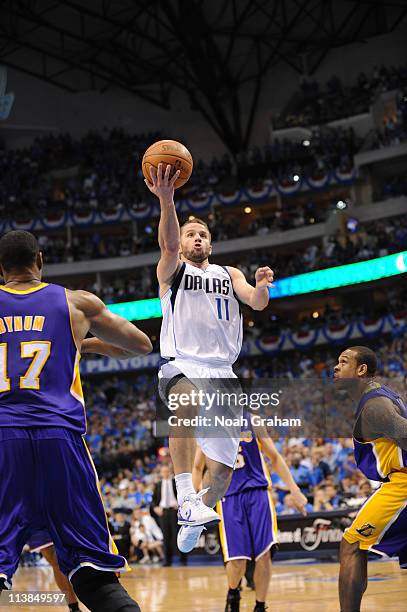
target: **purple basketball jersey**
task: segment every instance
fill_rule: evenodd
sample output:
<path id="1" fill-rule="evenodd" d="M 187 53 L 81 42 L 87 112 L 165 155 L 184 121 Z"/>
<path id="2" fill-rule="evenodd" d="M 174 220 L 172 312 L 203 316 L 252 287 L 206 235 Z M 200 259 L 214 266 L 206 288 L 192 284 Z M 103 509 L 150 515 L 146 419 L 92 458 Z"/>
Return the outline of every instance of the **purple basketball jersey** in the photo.
<path id="1" fill-rule="evenodd" d="M 225 495 L 225 497 L 237 494 L 247 490 L 259 488 L 268 488 L 271 484 L 269 473 L 260 449 L 262 445 L 257 440 L 251 429 L 241 432 L 241 439 L 232 477 L 230 485 Z"/>
<path id="2" fill-rule="evenodd" d="M 23 291 L 0 286 L 0 427 L 64 427 L 81 434 L 85 433 L 86 425 L 83 395 L 79 371 L 79 355 L 74 341 L 68 303 L 65 289 L 57 285 L 43 283 L 37 287 Z"/>
<path id="3" fill-rule="evenodd" d="M 358 469 L 368 478 L 373 480 L 386 482 L 390 473 L 398 471 L 404 471 L 407 466 L 407 452 L 401 448 L 391 439 L 382 437 L 376 439 L 369 442 L 361 442 L 354 437 L 354 444 L 355 458 Z M 402 398 L 390 388 L 378 383 L 373 383 L 370 390 L 365 393 L 360 400 L 356 412 L 356 422 L 359 417 L 367 401 L 376 397 L 384 397 L 390 399 L 400 410 L 402 418 L 407 418 L 407 408 Z"/>

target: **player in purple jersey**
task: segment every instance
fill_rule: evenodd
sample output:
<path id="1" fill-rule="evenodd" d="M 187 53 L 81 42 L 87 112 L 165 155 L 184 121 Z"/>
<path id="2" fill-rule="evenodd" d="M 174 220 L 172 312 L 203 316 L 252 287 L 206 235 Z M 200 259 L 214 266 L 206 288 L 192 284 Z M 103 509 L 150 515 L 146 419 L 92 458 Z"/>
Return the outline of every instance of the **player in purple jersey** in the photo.
<path id="1" fill-rule="evenodd" d="M 55 581 L 61 592 L 66 594 L 67 604 L 70 612 L 81 612 L 77 599 L 71 584 L 66 576 L 61 571 L 59 567 L 55 548 L 51 540 L 49 533 L 44 529 L 33 534 L 27 544 L 31 553 L 40 552 L 52 568 Z"/>
<path id="2" fill-rule="evenodd" d="M 260 612 L 266 609 L 265 605 L 271 574 L 271 564 L 269 551 L 277 544 L 277 519 L 271 496 L 271 478 L 262 453 L 270 458 L 275 471 L 287 485 L 297 509 L 304 514 L 307 500 L 295 482 L 286 463 L 269 436 L 265 428 L 259 427 L 250 427 L 241 433 L 241 440 L 230 486 L 222 500 L 217 503 L 217 510 L 222 518 L 219 528 L 222 548 L 229 587 L 225 612 L 240 612 L 240 597 L 239 584 L 245 572 L 247 561 L 255 560 L 254 582 L 256 595 L 255 612 Z M 202 474 L 205 464 L 205 457 L 200 449 L 196 456 L 194 467 L 194 480 L 196 484 L 202 480 Z"/>
<path id="3" fill-rule="evenodd" d="M 9 589 L 24 544 L 38 529 L 47 529 L 54 543 L 61 571 L 69 578 L 79 599 L 91 610 L 99 612 L 129 612 L 141 609 L 119 583 L 116 573 L 129 570 L 126 560 L 118 554 L 109 532 L 95 468 L 83 438 L 86 428 L 86 416 L 79 370 L 80 353 L 94 352 L 118 358 L 125 358 L 150 352 L 152 347 L 149 338 L 128 321 L 110 312 L 99 298 L 85 291 L 69 291 L 60 286 L 41 282 L 43 262 L 35 236 L 25 231 L 12 231 L 0 238 L 0 271 L 5 283 L 0 288 L 0 469 L 3 475 L 0 485 L 0 589 Z"/>
<path id="4" fill-rule="evenodd" d="M 342 352 L 334 369 L 334 378 L 337 384 L 341 384 L 348 379 L 347 388 L 352 382 L 351 394 L 358 403 L 353 431 L 356 463 L 358 468 L 367 478 L 381 482 L 381 486 L 364 504 L 350 527 L 346 529 L 341 543 L 340 558 L 339 592 L 341 612 L 359 612 L 363 594 L 367 587 L 367 560 L 369 551 L 385 556 L 398 556 L 401 568 L 407 568 L 407 408 L 402 398 L 396 392 L 374 380 L 377 367 L 377 357 L 371 349 L 363 346 L 354 346 Z"/>

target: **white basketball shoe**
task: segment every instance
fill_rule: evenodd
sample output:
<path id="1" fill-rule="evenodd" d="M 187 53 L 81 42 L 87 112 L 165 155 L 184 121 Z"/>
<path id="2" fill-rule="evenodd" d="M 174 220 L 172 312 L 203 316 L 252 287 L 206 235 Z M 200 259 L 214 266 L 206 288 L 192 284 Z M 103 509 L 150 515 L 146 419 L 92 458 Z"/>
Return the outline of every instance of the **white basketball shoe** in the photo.
<path id="1" fill-rule="evenodd" d="M 193 550 L 197 545 L 202 532 L 206 529 L 204 525 L 192 526 L 186 526 L 182 525 L 179 530 L 177 537 L 177 545 L 179 550 L 183 553 L 187 553 Z"/>
<path id="2" fill-rule="evenodd" d="M 197 544 L 201 534 L 205 528 L 205 525 L 214 524 L 218 523 L 221 519 L 219 515 L 211 508 L 205 505 L 202 498 L 209 489 L 204 489 L 198 493 L 186 496 L 178 509 L 178 523 L 181 527 L 178 533 L 177 540 L 177 544 L 180 551 L 184 553 L 190 552 Z"/>
<path id="3" fill-rule="evenodd" d="M 185 497 L 178 508 L 178 525 L 191 526 L 205 525 L 212 522 L 216 523 L 221 520 L 220 516 L 211 508 L 205 505 L 202 499 L 209 489 L 207 488 L 197 493 L 191 494 Z"/>

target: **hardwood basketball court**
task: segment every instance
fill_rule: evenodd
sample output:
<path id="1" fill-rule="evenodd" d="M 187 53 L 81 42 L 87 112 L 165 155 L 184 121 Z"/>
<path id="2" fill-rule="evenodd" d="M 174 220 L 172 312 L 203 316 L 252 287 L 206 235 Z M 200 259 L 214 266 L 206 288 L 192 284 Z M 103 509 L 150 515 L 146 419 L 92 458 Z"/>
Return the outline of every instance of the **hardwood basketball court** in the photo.
<path id="1" fill-rule="evenodd" d="M 137 599 L 143 612 L 201 612 L 223 612 L 225 603 L 226 581 L 223 566 L 217 566 L 160 568 L 162 567 L 137 567 L 123 578 L 123 583 L 129 592 Z M 280 563 L 274 565 L 268 601 L 270 612 L 338 612 L 337 579 L 339 567 L 337 563 L 306 563 L 302 564 Z M 407 611 L 407 571 L 405 576 L 396 562 L 388 561 L 369 562 L 369 585 L 362 604 L 362 612 L 398 612 Z M 35 567 L 33 568 L 19 568 L 13 583 L 14 590 L 56 590 L 51 569 L 47 567 Z M 51 612 L 67 610 L 67 606 L 37 606 L 33 607 L 13 605 L 9 610 L 20 610 L 24 612 L 37 612 L 41 609 Z M 253 611 L 255 601 L 254 592 L 244 589 L 242 595 L 241 612 Z"/>

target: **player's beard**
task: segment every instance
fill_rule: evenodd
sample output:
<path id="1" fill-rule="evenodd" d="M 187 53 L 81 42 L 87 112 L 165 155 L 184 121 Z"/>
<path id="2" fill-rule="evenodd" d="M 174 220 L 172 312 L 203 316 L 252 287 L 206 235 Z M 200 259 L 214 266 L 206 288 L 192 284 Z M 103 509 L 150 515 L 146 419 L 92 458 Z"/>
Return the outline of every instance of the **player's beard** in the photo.
<path id="1" fill-rule="evenodd" d="M 206 249 L 195 250 L 195 246 L 191 249 L 182 251 L 182 254 L 186 259 L 195 263 L 201 263 L 205 261 L 208 257 L 209 255 L 209 248 L 205 250 Z"/>

